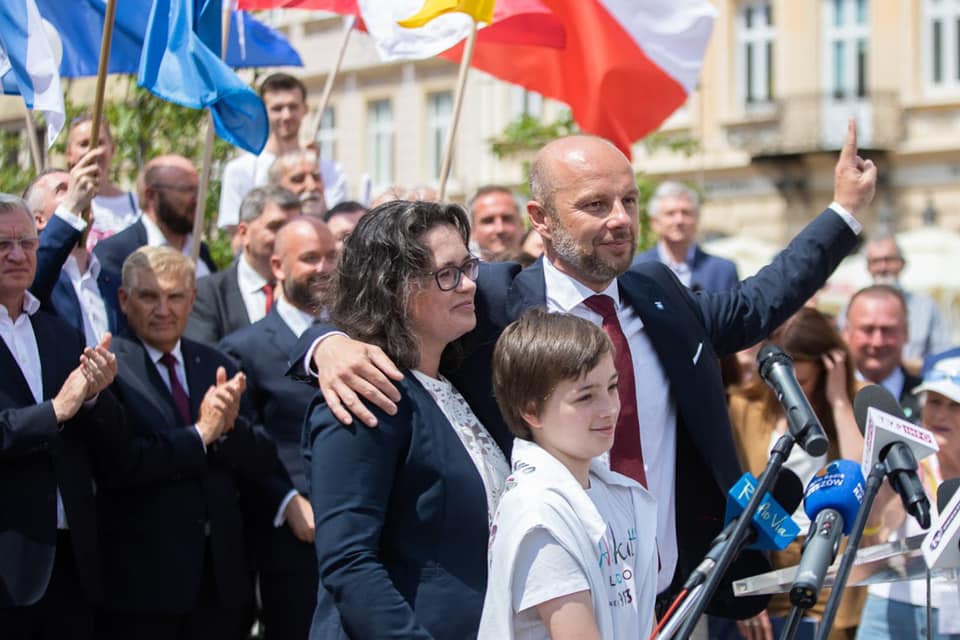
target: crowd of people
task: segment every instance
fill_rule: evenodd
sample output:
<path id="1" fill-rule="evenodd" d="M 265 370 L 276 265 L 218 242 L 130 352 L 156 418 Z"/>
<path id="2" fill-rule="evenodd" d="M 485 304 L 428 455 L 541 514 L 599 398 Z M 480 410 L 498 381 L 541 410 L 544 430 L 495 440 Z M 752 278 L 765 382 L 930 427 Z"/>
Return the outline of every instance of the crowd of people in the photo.
<path id="1" fill-rule="evenodd" d="M 766 340 L 782 345 L 831 442 L 827 454 L 814 459 L 796 448 L 785 465 L 806 483 L 831 459 L 859 460 L 864 443 L 853 416 L 852 398 L 862 384 L 881 384 L 902 400 L 907 416 L 933 431 L 942 449 L 920 469 L 932 496 L 942 479 L 960 475 L 960 351 L 952 351 L 930 299 L 903 291 L 895 278 L 905 263 L 893 236 L 873 235 L 865 247 L 875 283 L 854 295 L 837 320 L 805 305 L 860 239 L 859 216 L 873 200 L 878 169 L 858 155 L 853 124 L 837 162 L 833 199 L 758 276 L 739 282 L 735 265 L 698 247 L 699 195 L 681 183 L 662 183 L 647 206 L 658 245 L 636 256 L 640 195 L 630 161 L 607 140 L 577 134 L 545 144 L 531 165 L 525 211 L 509 187 L 489 184 L 462 205 L 438 202 L 430 189 L 393 187 L 367 206 L 348 200 L 342 168 L 298 141 L 307 92 L 297 78 L 275 73 L 260 86 L 271 129 L 262 154 L 242 154 L 225 167 L 218 226 L 231 236 L 236 258 L 221 271 L 193 229 L 199 178 L 188 158 L 162 154 L 142 166 L 134 195 L 109 182 L 114 141 L 104 120 L 98 147 L 90 147 L 91 118 L 76 119 L 69 130 L 65 168 L 42 171 L 20 197 L 0 194 L 0 356 L 8 373 L 0 383 L 0 633 L 4 638 L 246 638 L 252 630 L 266 638 L 634 638 L 648 636 L 723 526 L 726 493 L 745 470 L 758 474 L 787 422 L 772 391 L 736 358 Z M 734 598 L 731 579 L 797 563 L 800 544 L 775 555 L 744 551 L 731 567 L 709 608 L 711 638 L 771 639 L 788 612 L 785 598 Z M 910 586 L 849 590 L 832 637 L 904 638 L 922 626 L 920 592 Z M 892 493 L 882 493 L 867 532 L 873 543 L 916 532 Z M 939 637 L 958 634 L 947 608 L 957 588 L 939 595 Z M 800 630 L 810 638 L 824 597 Z"/>

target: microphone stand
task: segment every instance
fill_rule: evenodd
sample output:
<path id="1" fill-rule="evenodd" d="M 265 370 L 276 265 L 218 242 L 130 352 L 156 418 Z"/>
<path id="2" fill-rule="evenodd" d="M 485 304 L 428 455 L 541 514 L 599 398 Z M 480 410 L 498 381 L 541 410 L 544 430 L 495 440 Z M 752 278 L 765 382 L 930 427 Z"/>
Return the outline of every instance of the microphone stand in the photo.
<path id="1" fill-rule="evenodd" d="M 703 585 L 703 589 L 694 603 L 677 636 L 682 640 L 686 640 L 694 631 L 698 620 L 711 600 L 730 565 L 740 552 L 752 523 L 753 517 L 757 511 L 766 493 L 772 489 L 784 462 L 788 458 L 795 441 L 790 433 L 785 433 L 777 442 L 771 451 L 766 468 L 758 479 L 757 487 L 742 513 L 738 516 L 738 521 L 730 537 L 728 545 L 718 559 L 713 571 Z"/>
<path id="2" fill-rule="evenodd" d="M 779 640 L 792 640 L 798 631 L 803 615 L 806 610 L 794 605 L 791 609 L 781 634 Z"/>
<path id="3" fill-rule="evenodd" d="M 826 640 L 836 616 L 844 589 L 855 560 L 856 555 L 869 514 L 876 496 L 885 477 L 885 466 L 878 461 L 871 470 L 867 478 L 864 498 L 847 541 L 847 546 L 840 563 L 825 610 L 817 630 L 815 640 Z"/>

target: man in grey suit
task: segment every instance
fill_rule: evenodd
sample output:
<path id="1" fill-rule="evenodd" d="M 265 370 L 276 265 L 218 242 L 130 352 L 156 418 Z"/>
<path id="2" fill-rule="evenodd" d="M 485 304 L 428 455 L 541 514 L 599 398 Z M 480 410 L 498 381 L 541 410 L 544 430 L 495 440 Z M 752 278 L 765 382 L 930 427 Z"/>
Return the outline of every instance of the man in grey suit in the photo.
<path id="1" fill-rule="evenodd" d="M 268 186 L 254 189 L 245 196 L 240 209 L 240 220 L 237 231 L 243 253 L 225 270 L 197 282 L 197 298 L 184 335 L 195 341 L 214 346 L 225 336 L 263 318 L 273 305 L 275 281 L 270 264 L 276 233 L 290 218 L 300 213 L 300 201 L 293 193 L 280 186 Z"/>

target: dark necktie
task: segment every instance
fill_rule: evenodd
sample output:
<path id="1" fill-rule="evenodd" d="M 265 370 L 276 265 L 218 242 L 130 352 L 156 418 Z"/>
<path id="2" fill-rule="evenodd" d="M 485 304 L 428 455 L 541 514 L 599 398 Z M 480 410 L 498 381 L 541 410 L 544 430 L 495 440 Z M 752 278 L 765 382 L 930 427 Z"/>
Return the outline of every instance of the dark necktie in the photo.
<path id="1" fill-rule="evenodd" d="M 265 294 L 266 298 L 265 303 L 265 312 L 269 313 L 273 305 L 274 301 L 274 289 L 275 285 L 272 283 L 266 283 L 262 288 L 262 290 Z"/>
<path id="2" fill-rule="evenodd" d="M 170 352 L 162 354 L 160 362 L 166 366 L 168 372 L 170 383 L 170 389 L 174 404 L 184 426 L 193 424 L 188 396 L 180 382 L 176 372 L 176 366 L 177 360 Z"/>
<path id="3" fill-rule="evenodd" d="M 610 461 L 612 469 L 636 480 L 646 487 L 647 483 L 644 467 L 637 410 L 635 378 L 631 353 L 628 342 L 619 322 L 613 300 L 609 295 L 594 295 L 583 301 L 585 306 L 602 316 L 602 326 L 612 341 L 615 351 L 614 363 L 619 375 L 618 393 L 621 406 L 616 426 L 614 443 L 610 453 Z"/>

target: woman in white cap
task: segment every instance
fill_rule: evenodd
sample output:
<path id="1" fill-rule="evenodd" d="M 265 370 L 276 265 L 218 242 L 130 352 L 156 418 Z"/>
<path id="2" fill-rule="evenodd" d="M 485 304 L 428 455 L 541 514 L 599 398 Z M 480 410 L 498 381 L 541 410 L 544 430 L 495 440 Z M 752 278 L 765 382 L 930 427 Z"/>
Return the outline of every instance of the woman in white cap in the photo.
<path id="1" fill-rule="evenodd" d="M 927 357 L 922 384 L 913 390 L 913 394 L 922 394 L 921 425 L 932 432 L 939 447 L 939 452 L 919 462 L 918 474 L 935 510 L 937 489 L 945 479 L 960 477 L 960 348 Z M 926 585 L 923 579 L 870 586 L 867 602 L 863 610 L 857 640 L 876 640 L 926 637 Z M 906 516 L 898 496 L 885 484 L 864 532 L 864 545 L 899 539 L 925 533 L 914 518 Z M 932 616 L 930 620 L 933 638 L 960 640 L 960 591 L 956 582 L 934 580 L 932 584 Z"/>

